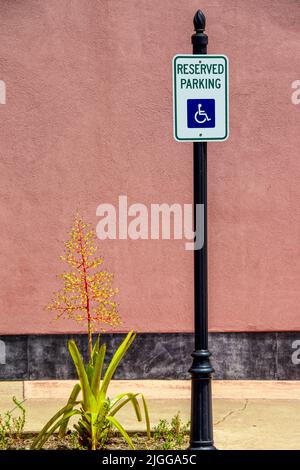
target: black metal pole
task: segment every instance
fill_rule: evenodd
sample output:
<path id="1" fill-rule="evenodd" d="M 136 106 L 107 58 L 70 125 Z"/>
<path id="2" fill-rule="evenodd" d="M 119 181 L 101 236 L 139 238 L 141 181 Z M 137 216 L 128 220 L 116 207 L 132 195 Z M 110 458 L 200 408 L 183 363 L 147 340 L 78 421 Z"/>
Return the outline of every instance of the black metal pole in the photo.
<path id="1" fill-rule="evenodd" d="M 191 412 L 190 450 L 215 450 L 213 442 L 211 375 L 214 371 L 210 362 L 211 354 L 208 349 L 208 305 L 207 240 L 207 142 L 194 142 L 193 147 L 193 174 L 194 196 L 194 230 L 197 226 L 196 213 L 197 205 L 202 205 L 204 213 L 202 232 L 203 246 L 194 250 L 194 297 L 195 349 L 192 354 L 193 362 L 190 370 L 192 383 Z M 193 54 L 207 54 L 208 36 L 204 33 L 205 27 L 205 17 L 202 11 L 198 10 L 194 17 L 195 34 L 192 34 Z"/>

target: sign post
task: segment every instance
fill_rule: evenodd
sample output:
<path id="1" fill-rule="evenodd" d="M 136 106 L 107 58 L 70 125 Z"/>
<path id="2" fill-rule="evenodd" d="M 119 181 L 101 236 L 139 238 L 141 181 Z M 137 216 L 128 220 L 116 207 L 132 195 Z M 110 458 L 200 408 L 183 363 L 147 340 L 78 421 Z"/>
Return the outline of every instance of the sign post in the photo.
<path id="1" fill-rule="evenodd" d="M 214 370 L 210 361 L 211 354 L 208 349 L 208 278 L 207 247 L 207 141 L 219 141 L 226 140 L 228 136 L 228 59 L 224 56 L 207 56 L 208 37 L 205 33 L 205 17 L 202 11 L 198 10 L 194 17 L 194 24 L 195 32 L 192 36 L 193 55 L 178 55 L 173 58 L 174 114 L 174 138 L 179 141 L 193 141 L 193 151 L 194 231 L 197 227 L 197 207 L 203 207 L 203 226 L 201 227 L 203 243 L 201 247 L 195 246 L 194 255 L 194 308 L 195 348 L 192 354 L 193 360 L 190 371 L 192 383 L 191 412 L 190 450 L 215 450 L 213 439 L 211 377 Z"/>

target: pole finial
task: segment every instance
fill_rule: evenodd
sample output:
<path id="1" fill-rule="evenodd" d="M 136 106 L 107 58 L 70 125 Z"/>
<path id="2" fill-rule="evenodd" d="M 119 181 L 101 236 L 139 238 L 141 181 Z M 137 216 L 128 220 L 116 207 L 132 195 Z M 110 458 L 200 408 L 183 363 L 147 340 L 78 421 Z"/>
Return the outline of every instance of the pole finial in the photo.
<path id="1" fill-rule="evenodd" d="M 202 32 L 205 30 L 206 20 L 204 13 L 199 9 L 196 13 L 193 20 L 195 32 Z"/>

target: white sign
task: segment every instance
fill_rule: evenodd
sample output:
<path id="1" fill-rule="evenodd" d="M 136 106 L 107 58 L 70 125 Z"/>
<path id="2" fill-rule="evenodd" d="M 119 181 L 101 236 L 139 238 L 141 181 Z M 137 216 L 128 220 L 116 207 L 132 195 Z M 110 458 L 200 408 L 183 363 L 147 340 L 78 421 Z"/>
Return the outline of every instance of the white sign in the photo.
<path id="1" fill-rule="evenodd" d="M 229 134 L 228 115 L 229 111 L 228 88 L 228 58 L 223 55 L 178 55 L 173 58 L 173 87 L 174 109 L 174 136 L 177 141 L 219 141 L 226 140 Z"/>

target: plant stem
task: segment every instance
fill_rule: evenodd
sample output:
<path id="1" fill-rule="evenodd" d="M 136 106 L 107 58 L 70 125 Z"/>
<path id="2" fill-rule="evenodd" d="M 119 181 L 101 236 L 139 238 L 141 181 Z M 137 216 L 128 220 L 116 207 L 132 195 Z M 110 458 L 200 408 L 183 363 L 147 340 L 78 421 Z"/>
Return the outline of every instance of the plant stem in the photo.
<path id="1" fill-rule="evenodd" d="M 92 332 L 91 323 L 89 319 L 88 321 L 88 342 L 89 356 L 91 359 L 92 355 Z"/>
<path id="2" fill-rule="evenodd" d="M 88 346 L 89 356 L 91 360 L 92 354 L 92 328 L 91 321 L 90 306 L 90 302 L 88 286 L 87 277 L 87 271 L 86 260 L 84 255 L 84 251 L 82 241 L 82 233 L 80 232 L 79 240 L 80 244 L 81 252 L 82 264 L 83 276 L 84 284 L 84 288 L 86 296 L 86 310 L 87 314 L 88 332 Z"/>

